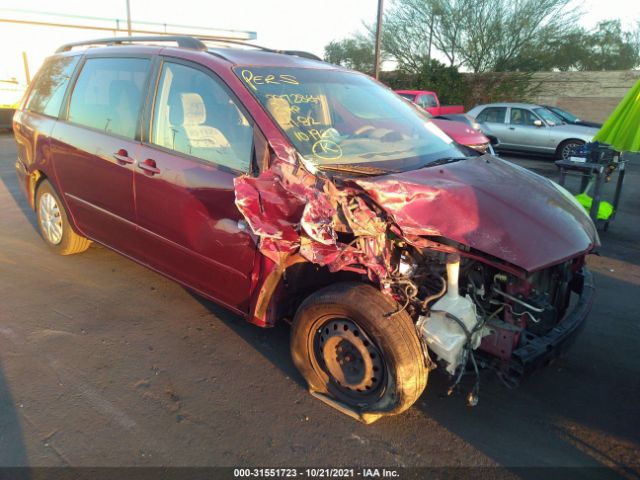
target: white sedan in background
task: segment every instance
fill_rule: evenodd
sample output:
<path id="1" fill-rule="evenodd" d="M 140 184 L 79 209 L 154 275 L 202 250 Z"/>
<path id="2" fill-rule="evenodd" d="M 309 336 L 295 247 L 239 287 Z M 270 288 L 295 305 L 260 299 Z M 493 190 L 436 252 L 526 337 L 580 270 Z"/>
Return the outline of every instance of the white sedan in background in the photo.
<path id="1" fill-rule="evenodd" d="M 556 115 L 548 109 L 538 105 L 521 103 L 496 103 L 476 106 L 468 112 L 481 125 L 483 133 L 490 138 L 494 137 L 500 144 L 496 147 L 500 150 L 554 154 L 557 158 L 568 159 L 576 148 L 591 141 L 599 129 L 589 127 L 566 124 Z"/>

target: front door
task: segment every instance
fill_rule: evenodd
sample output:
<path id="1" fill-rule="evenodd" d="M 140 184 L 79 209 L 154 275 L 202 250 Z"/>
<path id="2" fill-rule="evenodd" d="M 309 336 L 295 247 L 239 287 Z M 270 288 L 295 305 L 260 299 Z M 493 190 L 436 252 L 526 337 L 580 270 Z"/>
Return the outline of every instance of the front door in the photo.
<path id="1" fill-rule="evenodd" d="M 547 125 L 531 111 L 524 108 L 518 108 L 512 107 L 510 110 L 510 122 L 509 127 L 511 138 L 510 142 L 514 147 L 525 150 L 544 152 L 548 147 L 550 133 Z M 540 126 L 535 124 L 536 119 L 543 125 Z"/>
<path id="2" fill-rule="evenodd" d="M 223 84 L 209 71 L 187 64 L 166 61 L 160 69 L 150 133 L 137 161 L 134 175 L 137 217 L 144 243 L 146 263 L 198 291 L 215 298 L 225 305 L 244 312 L 248 311 L 252 267 L 257 251 L 256 240 L 235 205 L 234 179 L 250 170 L 252 154 L 253 124 L 240 108 L 237 100 Z"/>

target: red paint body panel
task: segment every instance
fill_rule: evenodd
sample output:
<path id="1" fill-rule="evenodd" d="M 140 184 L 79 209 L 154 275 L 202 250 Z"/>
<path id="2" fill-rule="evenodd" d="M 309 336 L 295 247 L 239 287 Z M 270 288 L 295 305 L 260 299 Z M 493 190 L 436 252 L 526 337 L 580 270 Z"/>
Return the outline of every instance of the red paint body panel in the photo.
<path id="1" fill-rule="evenodd" d="M 445 133 L 458 143 L 467 146 L 489 144 L 489 139 L 481 132 L 473 129 L 461 122 L 439 119 L 435 119 L 430 120 L 435 124 Z"/>
<path id="2" fill-rule="evenodd" d="M 234 204 L 235 194 L 232 180 L 238 175 L 204 162 L 148 146 L 142 146 L 136 156 L 138 160 L 153 159 L 160 172 L 153 176 L 137 168 L 134 175 L 136 214 L 143 246 L 142 258 L 144 262 L 180 281 L 208 294 L 244 312 L 248 312 L 251 280 L 250 276 L 256 255 L 257 238 L 242 227 L 243 218 Z"/>
<path id="3" fill-rule="evenodd" d="M 28 112 L 17 110 L 14 119 L 14 137 L 16 141 L 18 162 L 23 166 L 18 171 L 20 176 L 24 176 L 24 180 L 21 183 L 23 190 L 27 196 L 31 205 L 33 200 L 30 194 L 29 176 L 35 171 L 40 171 L 45 173 L 45 175 L 53 177 L 54 173 L 51 165 L 50 144 L 50 136 L 55 123 L 54 119 L 45 116 L 32 114 Z M 55 184 L 55 178 L 53 180 Z"/>
<path id="4" fill-rule="evenodd" d="M 54 129 L 54 135 L 51 141 L 52 158 L 61 193 L 75 221 L 77 227 L 83 234 L 123 253 L 136 257 L 143 253 L 136 225 L 136 218 L 133 191 L 133 164 L 124 164 L 117 161 L 113 154 L 123 150 L 130 156 L 134 155 L 138 145 L 135 141 L 111 135 L 59 120 Z"/>
<path id="5" fill-rule="evenodd" d="M 355 181 L 392 215 L 403 232 L 418 235 L 438 235 L 454 240 L 531 272 L 542 269 L 588 251 L 599 242 L 595 228 L 580 206 L 562 193 L 551 181 L 515 165 L 494 157 L 483 156 L 442 166 L 430 167 L 415 171 Z"/>

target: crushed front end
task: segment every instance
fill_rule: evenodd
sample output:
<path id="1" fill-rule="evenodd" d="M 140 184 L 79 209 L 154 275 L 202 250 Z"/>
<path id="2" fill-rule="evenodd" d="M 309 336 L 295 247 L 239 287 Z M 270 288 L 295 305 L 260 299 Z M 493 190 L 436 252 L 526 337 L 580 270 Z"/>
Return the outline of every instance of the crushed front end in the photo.
<path id="1" fill-rule="evenodd" d="M 454 386 L 459 382 L 463 373 L 469 371 L 478 375 L 478 368 L 492 368 L 507 386 L 516 386 L 524 375 L 546 364 L 561 352 L 584 323 L 593 302 L 594 288 L 591 275 L 584 263 L 584 254 L 530 274 L 516 271 L 506 271 L 493 259 L 474 258 L 473 252 L 458 244 L 462 254 L 449 252 L 456 250 L 451 244 L 432 242 L 430 247 L 419 249 L 401 245 L 395 254 L 396 271 L 386 282 L 399 304 L 415 318 L 419 335 L 435 361 L 455 377 Z M 478 401 L 478 379 L 467 399 L 472 406 Z"/>

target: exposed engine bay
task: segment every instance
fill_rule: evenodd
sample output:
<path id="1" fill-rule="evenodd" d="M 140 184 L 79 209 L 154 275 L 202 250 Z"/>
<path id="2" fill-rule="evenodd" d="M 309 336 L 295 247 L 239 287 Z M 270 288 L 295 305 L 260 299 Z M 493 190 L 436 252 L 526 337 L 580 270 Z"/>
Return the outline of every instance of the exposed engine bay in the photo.
<path id="1" fill-rule="evenodd" d="M 501 271 L 477 260 L 427 249 L 399 248 L 395 251 L 395 270 L 393 276 L 385 282 L 401 305 L 416 319 L 416 327 L 424 345 L 448 373 L 456 377 L 454 386 L 458 384 L 465 370 L 469 369 L 479 377 L 478 366 L 493 368 L 508 386 L 516 386 L 526 367 L 513 360 L 512 352 L 538 336 L 545 335 L 561 321 L 570 304 L 572 292 L 582 293 L 581 269 L 584 262 L 583 256 L 522 278 Z M 477 402 L 479 384 L 478 380 L 468 396 L 468 403 L 474 406 Z"/>

